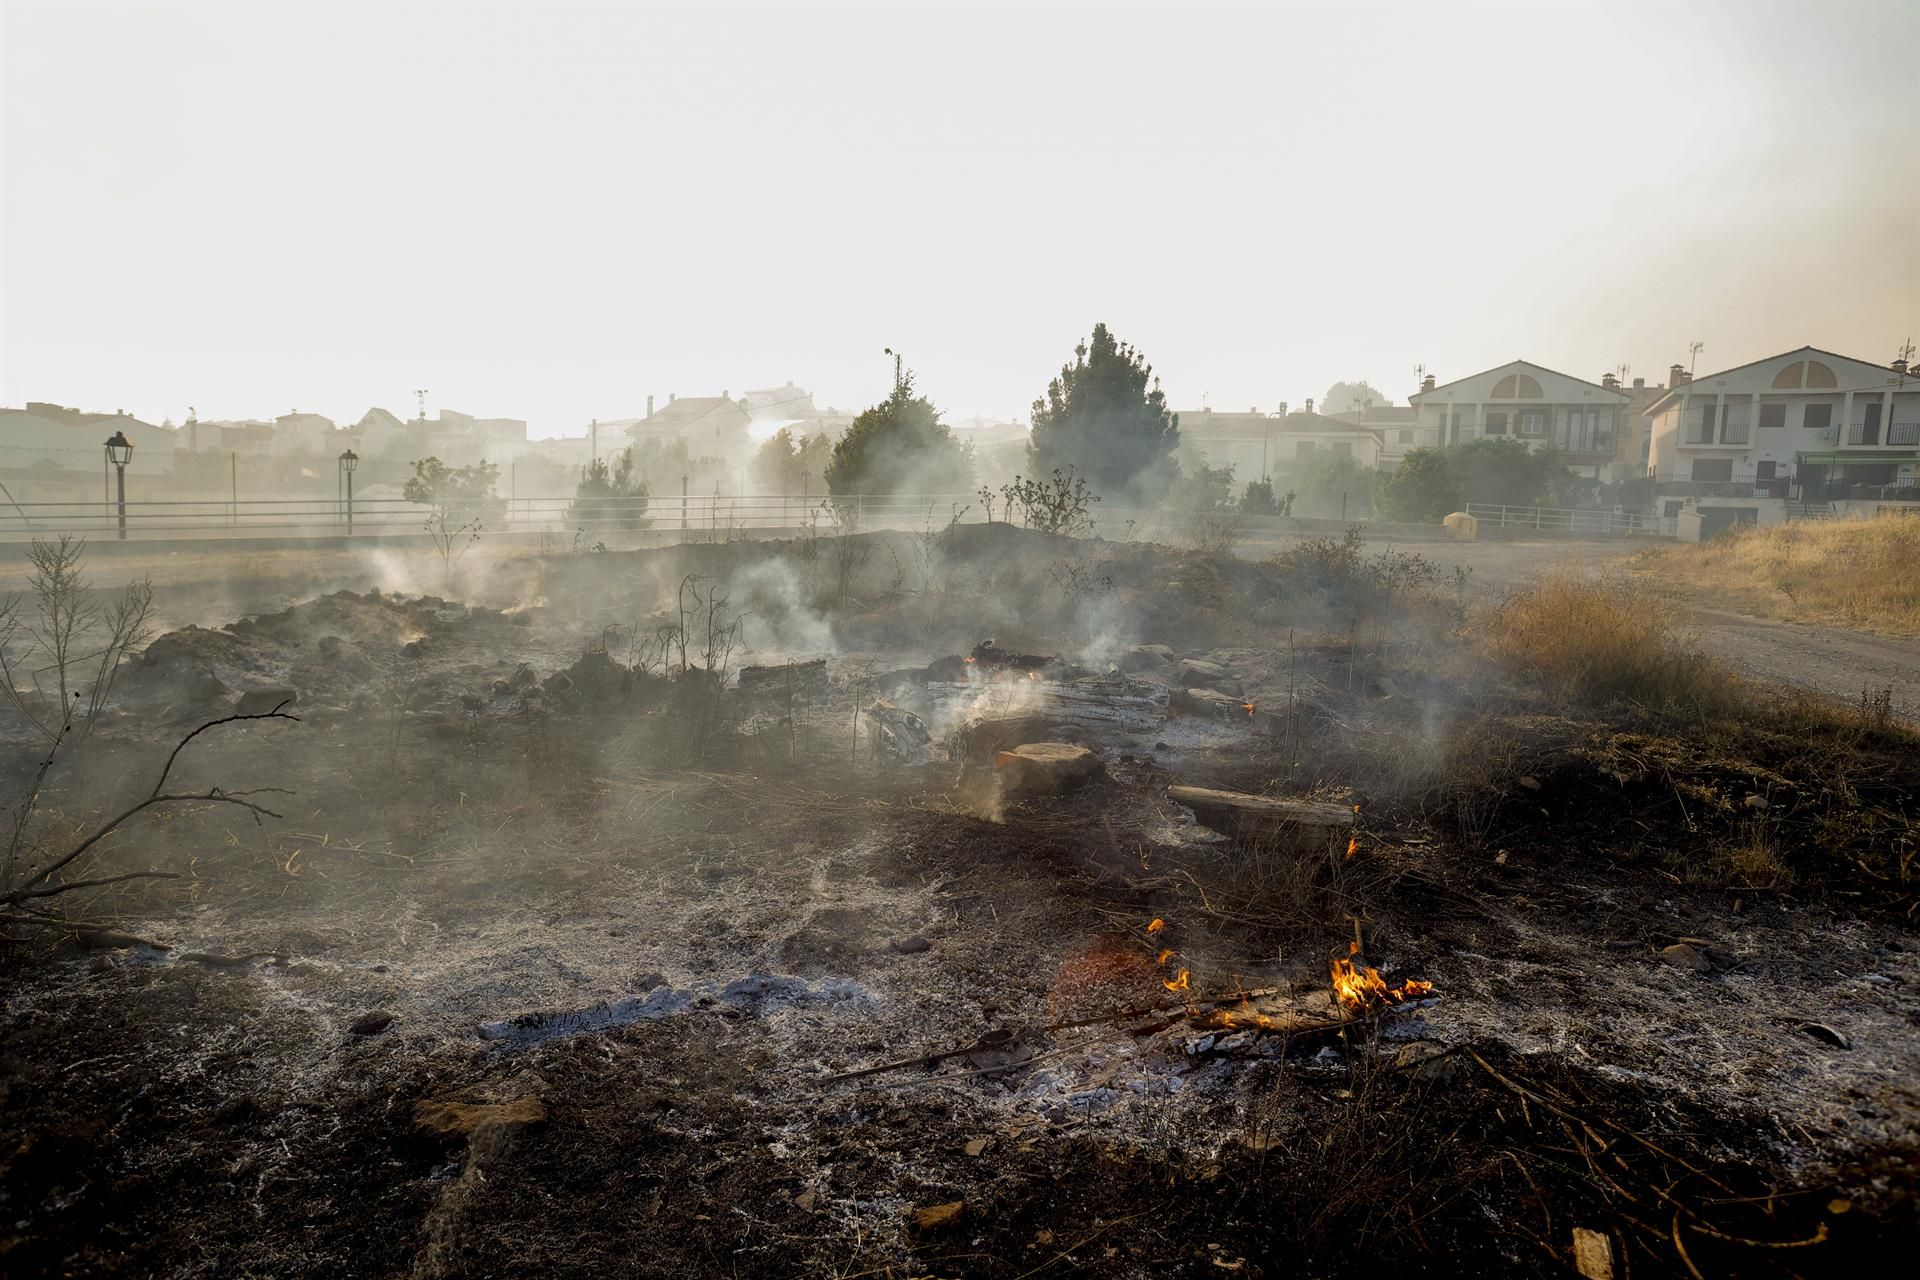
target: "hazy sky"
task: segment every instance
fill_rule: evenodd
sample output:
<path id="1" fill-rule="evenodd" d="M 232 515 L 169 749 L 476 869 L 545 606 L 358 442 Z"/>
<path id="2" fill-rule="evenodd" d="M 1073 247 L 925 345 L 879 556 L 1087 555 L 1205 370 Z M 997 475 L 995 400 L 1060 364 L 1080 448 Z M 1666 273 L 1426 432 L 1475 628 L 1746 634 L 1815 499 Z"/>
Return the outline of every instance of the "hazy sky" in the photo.
<path id="1" fill-rule="evenodd" d="M 351 421 L 373 403 L 407 413 L 413 388 L 429 388 L 429 407 L 526 418 L 542 436 L 641 411 L 648 393 L 712 394 L 796 380 L 842 408 L 884 395 L 896 346 L 949 416 L 1020 415 L 1098 319 L 1147 352 L 1177 407 L 1299 404 L 1337 379 L 1364 378 L 1402 399 L 1422 362 L 1446 380 L 1521 356 L 1591 379 L 1623 361 L 1652 381 L 1703 340 L 1702 371 L 1809 343 L 1881 361 L 1920 330 L 1920 107 L 1910 69 L 1920 36 L 1920 4 L 1345 6 L 1053 5 L 688 7 L 534 4 L 31 4 L 0 5 L 0 402 L 46 399 L 161 418 L 267 416 L 299 408 Z"/>

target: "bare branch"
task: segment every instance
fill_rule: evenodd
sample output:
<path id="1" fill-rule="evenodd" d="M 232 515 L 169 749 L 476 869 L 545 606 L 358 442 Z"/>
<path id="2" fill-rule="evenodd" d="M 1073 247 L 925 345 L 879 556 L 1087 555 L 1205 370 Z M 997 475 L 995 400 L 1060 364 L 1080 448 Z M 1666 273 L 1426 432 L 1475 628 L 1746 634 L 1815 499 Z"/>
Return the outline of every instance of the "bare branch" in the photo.
<path id="1" fill-rule="evenodd" d="M 72 881 L 30 890 L 23 890 L 0 897 L 0 902 L 15 905 L 33 899 L 49 897 L 84 888 L 102 886 L 140 879 L 176 879 L 183 878 L 177 873 L 146 871 L 92 879 Z"/>
<path id="2" fill-rule="evenodd" d="M 171 752 L 155 784 L 151 794 L 157 796 L 164 785 L 179 754 L 200 733 L 223 724 L 251 720 L 282 719 L 298 723 L 301 717 L 283 713 L 283 708 L 292 700 L 286 700 L 278 704 L 271 712 L 245 715 L 237 714 L 206 722 L 186 735 Z"/>
<path id="3" fill-rule="evenodd" d="M 19 888 L 0 901 L 17 901 L 25 892 L 64 868 L 136 814 L 155 805 L 194 801 L 232 804 L 252 811 L 258 820 L 259 815 L 281 818 L 282 814 L 215 788 L 203 793 L 189 793 L 152 796 L 134 805 L 103 825 L 84 841 L 43 870 L 22 882 Z"/>

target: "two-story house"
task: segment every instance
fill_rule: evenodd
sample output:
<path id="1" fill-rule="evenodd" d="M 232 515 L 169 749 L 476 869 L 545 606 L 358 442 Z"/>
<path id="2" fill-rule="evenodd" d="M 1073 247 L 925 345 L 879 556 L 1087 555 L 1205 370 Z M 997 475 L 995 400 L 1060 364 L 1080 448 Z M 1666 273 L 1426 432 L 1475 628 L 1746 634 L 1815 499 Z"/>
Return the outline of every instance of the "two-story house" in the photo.
<path id="1" fill-rule="evenodd" d="M 1807 347 L 1692 379 L 1681 373 L 1670 390 L 1646 410 L 1651 432 L 1650 463 L 1661 513 L 1674 518 L 1690 508 L 1702 513 L 1704 534 L 1730 523 L 1767 523 L 1807 514 L 1853 514 L 1914 498 L 1920 464 L 1920 380 L 1910 375 L 1904 360 L 1884 365 Z"/>
<path id="2" fill-rule="evenodd" d="M 1586 381 L 1521 360 L 1441 385 L 1430 375 L 1409 399 L 1418 414 L 1406 447 L 1443 447 L 1485 438 L 1518 440 L 1536 449 L 1553 447 L 1577 476 L 1604 481 L 1619 479 L 1617 441 L 1628 426 L 1633 400 L 1610 374 L 1600 383 Z"/>

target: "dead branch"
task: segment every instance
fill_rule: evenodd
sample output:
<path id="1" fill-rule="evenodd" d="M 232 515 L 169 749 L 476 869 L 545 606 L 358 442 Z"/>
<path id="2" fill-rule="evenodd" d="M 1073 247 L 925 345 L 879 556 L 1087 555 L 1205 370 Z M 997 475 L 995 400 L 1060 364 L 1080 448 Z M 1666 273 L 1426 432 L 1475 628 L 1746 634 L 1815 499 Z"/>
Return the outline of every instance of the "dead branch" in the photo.
<path id="1" fill-rule="evenodd" d="M 182 878 L 176 873 L 146 871 L 92 879 L 67 882 L 53 886 L 43 886 L 36 889 L 16 891 L 0 899 L 10 905 L 15 905 L 28 900 L 47 897 L 84 888 L 104 886 L 139 879 L 175 879 Z"/>

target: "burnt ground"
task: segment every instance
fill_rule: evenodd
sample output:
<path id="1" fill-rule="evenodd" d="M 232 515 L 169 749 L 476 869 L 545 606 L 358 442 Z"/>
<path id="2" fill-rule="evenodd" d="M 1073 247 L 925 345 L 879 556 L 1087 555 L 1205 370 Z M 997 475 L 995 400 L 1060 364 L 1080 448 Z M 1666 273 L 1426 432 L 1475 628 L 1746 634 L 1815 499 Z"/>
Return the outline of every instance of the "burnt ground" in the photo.
<path id="1" fill-rule="evenodd" d="M 521 609 L 348 595 L 160 642 L 122 684 L 121 712 L 52 777 L 37 819 L 45 848 L 146 786 L 173 740 L 242 689 L 291 681 L 301 722 L 241 722 L 204 733 L 181 758 L 184 783 L 293 788 L 261 824 L 229 806 L 189 805 L 138 820 L 73 873 L 175 872 L 64 897 L 72 928 L 20 930 L 6 953 L 0 1249 L 8 1275 L 1271 1275 L 1572 1274 L 1575 1228 L 1606 1236 L 1621 1275 L 1856 1275 L 1916 1239 L 1912 741 L 1886 725 L 1777 720 L 1694 725 L 1562 705 L 1448 657 L 1446 584 L 1399 565 L 1395 603 L 1336 563 L 1236 567 L 1141 547 L 1101 551 L 988 532 L 903 592 L 877 552 L 830 607 L 831 558 L 749 549 L 557 560 Z M 889 761 L 851 727 L 885 672 L 964 650 L 989 633 L 1004 647 L 1085 660 L 1150 641 L 1222 663 L 1265 714 L 1242 721 L 1177 714 L 1150 734 L 1081 733 L 1106 756 L 1108 777 L 1071 796 L 1014 800 L 994 822 L 955 788 L 949 760 Z M 690 569 L 758 597 L 744 661 L 830 655 L 825 685 L 758 703 L 732 692 L 692 702 L 642 676 L 594 683 L 655 625 Z M 1357 848 L 1302 853 L 1211 834 L 1166 799 L 1172 782 L 1357 803 Z M 1328 1017 L 1327 966 L 1358 929 L 1387 980 L 1431 980 L 1432 997 L 1321 1034 L 1209 1030 L 1214 998 L 1254 989 L 1263 1008 Z M 948 1057 L 847 1079 L 842 1074 L 937 1053 Z"/>

